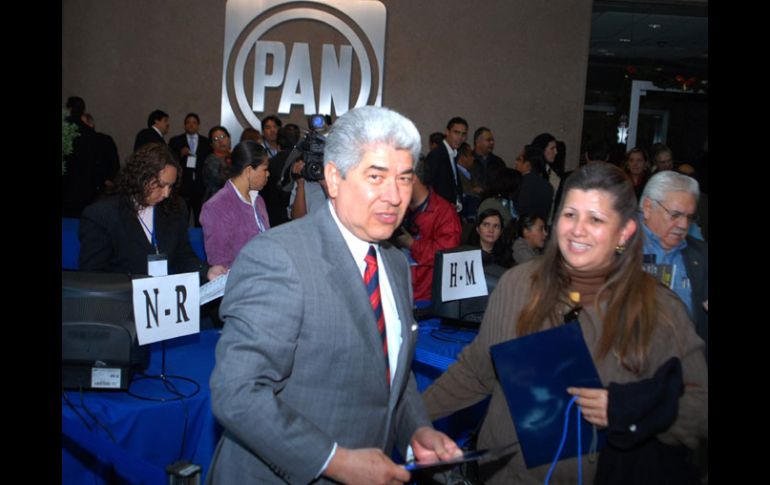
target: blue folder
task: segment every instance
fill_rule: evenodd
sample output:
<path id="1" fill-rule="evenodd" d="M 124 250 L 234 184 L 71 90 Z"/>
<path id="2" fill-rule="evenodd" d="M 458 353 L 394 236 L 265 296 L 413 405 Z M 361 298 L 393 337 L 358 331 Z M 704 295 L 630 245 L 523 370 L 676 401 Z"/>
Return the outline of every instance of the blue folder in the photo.
<path id="1" fill-rule="evenodd" d="M 603 387 L 577 321 L 573 321 L 564 325 L 518 338 L 492 346 L 490 350 L 497 374 L 505 395 L 525 461 L 528 468 L 552 462 L 562 437 L 566 410 L 572 396 L 566 392 L 567 387 Z M 575 457 L 577 453 L 577 440 L 576 405 L 570 411 L 569 428 L 560 459 Z M 581 416 L 581 442 L 583 455 L 588 452 L 594 435 L 593 426 Z M 604 444 L 605 432 L 598 432 L 597 450 Z"/>

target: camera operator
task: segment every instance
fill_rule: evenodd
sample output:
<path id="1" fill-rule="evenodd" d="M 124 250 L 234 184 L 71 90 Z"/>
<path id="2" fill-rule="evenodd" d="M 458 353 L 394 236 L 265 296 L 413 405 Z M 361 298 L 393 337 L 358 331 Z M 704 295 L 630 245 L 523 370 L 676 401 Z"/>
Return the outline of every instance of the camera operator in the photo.
<path id="1" fill-rule="evenodd" d="M 289 209 L 291 192 L 283 190 L 281 182 L 281 174 L 283 170 L 287 159 L 291 154 L 295 146 L 300 141 L 301 129 L 296 124 L 288 123 L 282 127 L 278 131 L 277 141 L 281 149 L 279 153 L 270 159 L 269 166 L 269 170 L 275 175 L 269 179 L 267 184 L 260 193 L 264 200 L 267 208 L 271 227 L 275 227 L 290 220 Z"/>
<path id="2" fill-rule="evenodd" d="M 302 141 L 298 143 L 287 159 L 282 180 L 283 190 L 291 190 L 291 195 L 289 209 L 291 219 L 297 219 L 323 206 L 327 196 L 323 172 L 323 158 L 325 138 L 331 123 L 330 115 L 314 115 L 308 117 L 309 130 Z"/>

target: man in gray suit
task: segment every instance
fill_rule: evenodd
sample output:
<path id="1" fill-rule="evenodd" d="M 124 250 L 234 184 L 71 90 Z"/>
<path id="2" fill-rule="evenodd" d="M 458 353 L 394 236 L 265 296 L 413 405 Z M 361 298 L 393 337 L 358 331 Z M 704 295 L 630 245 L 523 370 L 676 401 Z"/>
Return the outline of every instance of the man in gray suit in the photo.
<path id="1" fill-rule="evenodd" d="M 368 106 L 351 110 L 337 120 L 326 141 L 324 169 L 330 199 L 323 209 L 255 237 L 242 250 L 232 266 L 220 312 L 225 324 L 216 352 L 216 364 L 210 380 L 213 412 L 224 428 L 207 480 L 216 484 L 340 482 L 353 484 L 400 483 L 409 480 L 411 474 L 388 458 L 395 445 L 403 455 L 410 444 L 418 462 L 446 459 L 461 453 L 452 439 L 432 428 L 410 369 L 418 330 L 413 318 L 409 266 L 403 254 L 386 242 L 402 220 L 411 198 L 414 162 L 419 158 L 420 136 L 412 122 L 392 110 Z M 372 290 L 372 272 L 380 279 Z"/>

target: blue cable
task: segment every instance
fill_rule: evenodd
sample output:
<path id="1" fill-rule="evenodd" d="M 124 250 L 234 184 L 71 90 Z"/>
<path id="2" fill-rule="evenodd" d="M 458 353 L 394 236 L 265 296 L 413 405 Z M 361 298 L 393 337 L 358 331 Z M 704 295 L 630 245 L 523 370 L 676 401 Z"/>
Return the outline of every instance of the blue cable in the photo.
<path id="1" fill-rule="evenodd" d="M 577 409 L 577 447 L 578 475 L 578 484 L 582 485 L 582 459 L 581 426 L 581 408 L 578 404 Z"/>
<path id="2" fill-rule="evenodd" d="M 569 412 L 573 404 L 574 404 L 578 396 L 573 396 L 570 401 L 565 412 L 565 419 L 562 437 L 560 444 L 553 461 L 550 467 L 545 480 L 545 485 L 548 485 L 553 472 L 561 454 L 566 441 L 569 419 Z M 581 426 L 580 422 L 581 418 L 581 410 L 580 406 L 577 406 L 577 413 L 578 429 L 577 436 L 578 442 L 577 446 L 578 472 L 578 483 L 582 485 L 582 458 L 581 460 L 582 450 L 580 437 L 581 430 Z"/>

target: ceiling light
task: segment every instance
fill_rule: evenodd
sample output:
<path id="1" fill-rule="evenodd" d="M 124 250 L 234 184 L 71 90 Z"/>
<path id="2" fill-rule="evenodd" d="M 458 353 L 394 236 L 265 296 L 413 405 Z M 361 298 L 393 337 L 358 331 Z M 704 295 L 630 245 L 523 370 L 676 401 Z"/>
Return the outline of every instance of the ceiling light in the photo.
<path id="1" fill-rule="evenodd" d="M 652 24 L 648 24 L 648 27 L 654 30 L 656 30 L 662 27 L 662 25 L 660 24 L 654 23 L 650 23 Z"/>
<path id="2" fill-rule="evenodd" d="M 628 43 L 632 42 L 631 41 L 631 39 L 627 38 L 618 38 L 619 42 Z"/>

